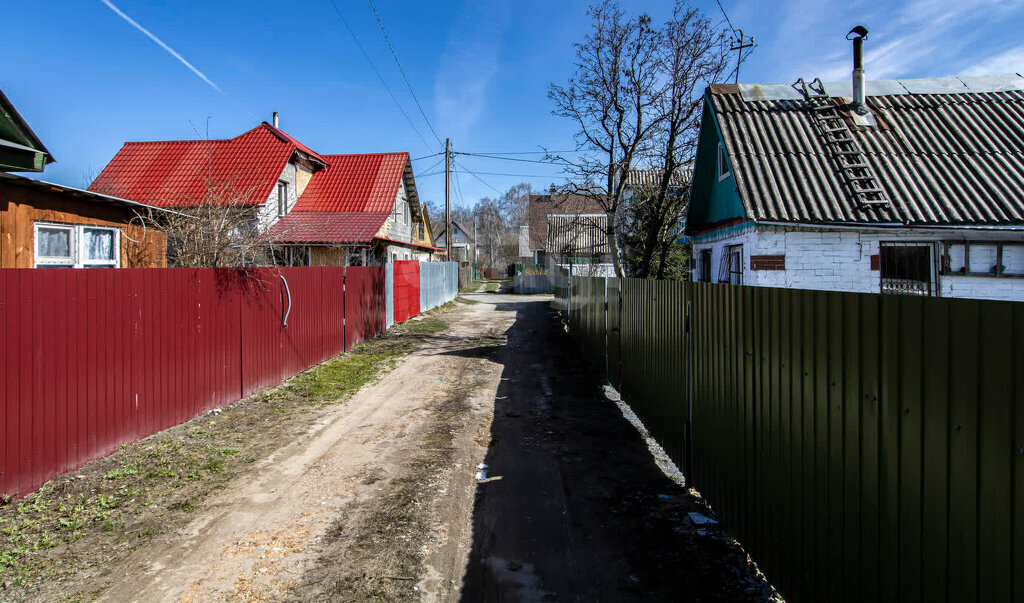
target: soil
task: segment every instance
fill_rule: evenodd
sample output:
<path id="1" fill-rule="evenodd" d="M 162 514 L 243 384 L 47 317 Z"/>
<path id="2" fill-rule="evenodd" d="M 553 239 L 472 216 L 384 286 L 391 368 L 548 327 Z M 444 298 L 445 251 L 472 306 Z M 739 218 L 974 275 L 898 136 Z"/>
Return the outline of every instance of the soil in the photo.
<path id="1" fill-rule="evenodd" d="M 600 377 L 581 361 L 558 316 L 548 309 L 549 296 L 515 296 L 500 292 L 465 293 L 444 317 L 448 330 L 418 335 L 417 349 L 398 360 L 394 370 L 342 403 L 325 407 L 306 429 L 290 429 L 283 441 L 274 425 L 263 425 L 267 438 L 276 441 L 272 452 L 252 462 L 202 501 L 179 527 L 161 532 L 109 564 L 97 598 L 107 601 L 406 600 L 445 601 L 572 601 L 617 600 L 766 601 L 772 589 L 722 525 L 695 527 L 686 515 L 692 510 L 714 516 L 707 506 L 652 454 L 649 444 L 602 388 Z M 263 438 L 258 428 L 237 434 L 240 438 Z"/>

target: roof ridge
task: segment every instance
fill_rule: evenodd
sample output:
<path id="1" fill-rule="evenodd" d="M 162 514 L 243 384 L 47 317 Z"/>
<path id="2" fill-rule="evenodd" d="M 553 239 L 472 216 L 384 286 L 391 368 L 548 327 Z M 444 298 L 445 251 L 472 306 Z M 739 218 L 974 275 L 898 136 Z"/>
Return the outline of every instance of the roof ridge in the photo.
<path id="1" fill-rule="evenodd" d="M 324 154 L 320 156 L 324 157 L 367 157 L 374 156 L 397 155 L 409 155 L 409 151 L 395 151 L 393 152 L 384 152 L 362 153 L 352 153 L 330 154 Z"/>

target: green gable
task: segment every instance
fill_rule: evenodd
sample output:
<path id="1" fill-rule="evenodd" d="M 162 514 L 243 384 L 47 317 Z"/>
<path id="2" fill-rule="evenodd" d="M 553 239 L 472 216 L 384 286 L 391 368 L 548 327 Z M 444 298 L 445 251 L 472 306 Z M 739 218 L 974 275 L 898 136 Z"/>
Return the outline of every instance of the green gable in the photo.
<path id="1" fill-rule="evenodd" d="M 687 232 L 692 233 L 702 230 L 711 225 L 733 219 L 747 217 L 738 192 L 732 172 L 731 160 L 727 159 L 730 170 L 729 175 L 720 180 L 717 166 L 719 145 L 725 145 L 710 103 L 705 96 L 702 120 L 695 163 L 690 206 L 687 217 Z"/>
<path id="2" fill-rule="evenodd" d="M 55 161 L 40 140 L 31 129 L 4 94 L 0 90 L 0 171 L 21 171 L 42 172 L 46 164 Z"/>

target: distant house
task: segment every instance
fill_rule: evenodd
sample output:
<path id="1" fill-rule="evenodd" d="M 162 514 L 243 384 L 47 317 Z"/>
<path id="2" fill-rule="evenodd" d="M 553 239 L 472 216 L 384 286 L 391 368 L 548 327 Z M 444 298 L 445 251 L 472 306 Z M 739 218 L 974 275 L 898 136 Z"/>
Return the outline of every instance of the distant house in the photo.
<path id="1" fill-rule="evenodd" d="M 1024 300 L 1024 76 L 1010 75 L 848 83 L 800 85 L 713 85 L 706 93 L 687 227 L 696 259 L 693 276 L 697 281 L 791 288 L 911 294 L 930 296 Z"/>
<path id="2" fill-rule="evenodd" d="M 453 220 L 451 222 L 452 238 L 451 249 L 451 256 L 450 260 L 465 263 L 473 263 L 476 259 L 476 244 L 475 237 L 467 230 L 457 222 Z M 443 231 L 435 238 L 435 243 L 438 248 L 447 249 L 447 233 Z"/>
<path id="3" fill-rule="evenodd" d="M 577 194 L 557 194 L 553 186 L 547 195 L 530 195 L 528 208 L 529 218 L 529 250 L 534 264 L 589 264 L 596 273 L 612 272 L 611 256 L 607 240 L 608 215 L 596 200 Z"/>
<path id="4" fill-rule="evenodd" d="M 55 160 L 4 94 L 0 91 L 0 268 L 96 268 L 161 267 L 166 265 L 166 236 L 143 226 L 138 212 L 149 209 L 126 199 L 91 192 L 12 174 L 7 172 L 40 172 Z"/>
<path id="5" fill-rule="evenodd" d="M 264 122 L 252 129 L 231 139 L 174 141 L 127 142 L 96 179 L 89 189 L 108 192 L 155 206 L 180 208 L 198 205 L 210 196 L 260 208 L 256 228 L 274 252 L 274 262 L 291 266 L 377 264 L 396 259 L 429 258 L 435 250 L 430 245 L 414 242 L 423 221 L 408 153 L 386 153 L 343 155 L 320 155 L 274 125 Z"/>
<path id="6" fill-rule="evenodd" d="M 645 190 L 652 193 L 659 189 L 665 169 L 636 168 L 629 171 L 623 192 L 622 207 L 628 209 L 640 191 Z M 686 165 L 675 169 L 669 180 L 667 194 L 673 196 L 680 196 L 689 193 L 693 173 L 692 166 Z M 683 243 L 688 240 L 684 233 L 685 225 L 685 204 L 682 208 L 682 216 L 677 223 L 671 227 L 675 229 L 673 236 L 677 236 L 677 242 Z"/>

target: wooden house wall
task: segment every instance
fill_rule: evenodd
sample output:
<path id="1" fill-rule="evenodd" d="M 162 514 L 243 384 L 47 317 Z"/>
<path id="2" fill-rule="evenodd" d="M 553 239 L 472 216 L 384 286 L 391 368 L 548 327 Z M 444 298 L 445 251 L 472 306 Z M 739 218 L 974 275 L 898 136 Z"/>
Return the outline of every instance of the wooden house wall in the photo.
<path id="1" fill-rule="evenodd" d="M 129 208 L 92 200 L 86 197 L 79 198 L 60 191 L 48 191 L 0 183 L 0 268 L 34 268 L 34 224 L 38 221 L 72 224 L 115 227 L 121 229 L 123 234 L 120 241 L 120 266 L 124 268 L 167 267 L 166 234 L 152 229 L 144 229 L 136 219 L 133 224 L 128 223 L 135 215 Z"/>

